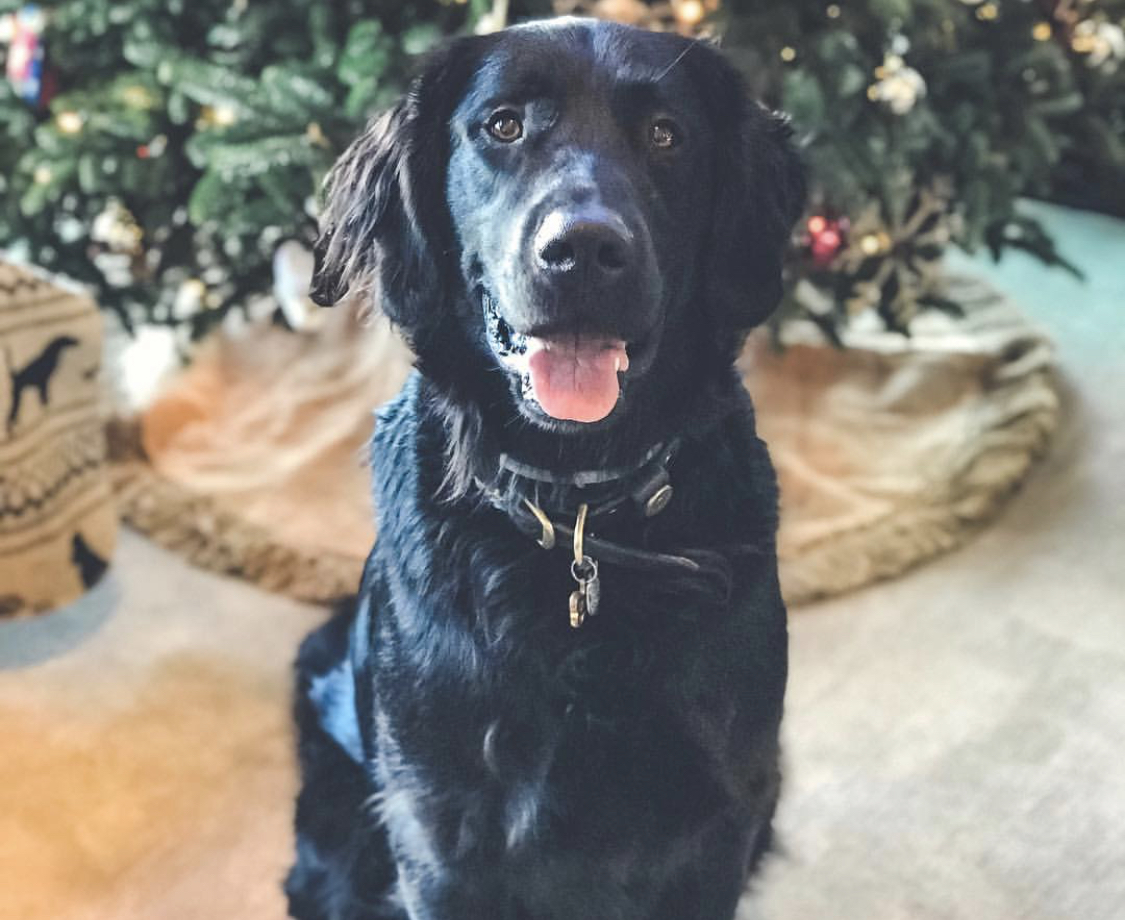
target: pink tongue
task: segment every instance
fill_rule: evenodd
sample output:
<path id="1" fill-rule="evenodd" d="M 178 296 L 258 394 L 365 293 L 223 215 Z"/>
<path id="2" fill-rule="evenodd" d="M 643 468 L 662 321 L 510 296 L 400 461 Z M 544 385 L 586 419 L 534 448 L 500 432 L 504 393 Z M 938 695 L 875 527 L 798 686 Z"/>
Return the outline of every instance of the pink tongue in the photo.
<path id="1" fill-rule="evenodd" d="M 608 415 L 616 404 L 619 394 L 617 370 L 627 370 L 628 360 L 624 342 L 597 340 L 592 341 L 568 339 L 531 341 L 528 363 L 534 396 L 544 411 L 555 418 L 586 422 L 598 421 Z"/>

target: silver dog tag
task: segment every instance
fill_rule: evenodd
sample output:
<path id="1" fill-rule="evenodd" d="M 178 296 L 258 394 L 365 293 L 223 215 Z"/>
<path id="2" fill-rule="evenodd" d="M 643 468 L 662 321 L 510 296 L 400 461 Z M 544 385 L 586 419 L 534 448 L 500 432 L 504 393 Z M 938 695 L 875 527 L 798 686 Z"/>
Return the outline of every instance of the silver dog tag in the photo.
<path id="1" fill-rule="evenodd" d="M 571 596 L 571 626 L 580 626 L 586 615 L 597 616 L 600 600 L 600 583 L 597 562 L 589 556 L 583 556 L 581 563 L 573 562 L 571 566 L 571 573 L 579 588 Z M 580 611 L 580 616 L 576 616 L 576 611 Z"/>
<path id="2" fill-rule="evenodd" d="M 589 563 L 591 573 L 583 582 L 587 611 L 590 616 L 597 616 L 600 600 L 600 580 L 596 561 L 586 556 L 585 561 Z"/>

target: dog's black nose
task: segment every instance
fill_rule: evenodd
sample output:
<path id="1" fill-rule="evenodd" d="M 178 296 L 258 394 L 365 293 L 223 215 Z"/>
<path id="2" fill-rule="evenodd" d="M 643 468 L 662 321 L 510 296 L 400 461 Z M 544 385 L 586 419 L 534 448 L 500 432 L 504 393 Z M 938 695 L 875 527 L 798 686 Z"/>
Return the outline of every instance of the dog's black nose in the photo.
<path id="1" fill-rule="evenodd" d="M 536 261 L 543 271 L 556 275 L 574 275 L 596 285 L 616 281 L 632 264 L 634 256 L 633 237 L 621 217 L 610 210 L 598 207 L 586 207 L 578 210 L 554 210 L 546 215 L 536 233 L 533 243 Z"/>

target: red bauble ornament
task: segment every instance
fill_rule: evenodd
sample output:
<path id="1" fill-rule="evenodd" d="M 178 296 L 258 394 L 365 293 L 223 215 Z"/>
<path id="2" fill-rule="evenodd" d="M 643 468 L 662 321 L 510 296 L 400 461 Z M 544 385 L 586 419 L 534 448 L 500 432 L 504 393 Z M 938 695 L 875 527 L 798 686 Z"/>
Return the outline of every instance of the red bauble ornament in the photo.
<path id="1" fill-rule="evenodd" d="M 806 226 L 807 233 L 806 246 L 816 267 L 827 267 L 835 258 L 843 246 L 847 223 L 846 218 L 832 218 L 822 215 L 814 215 L 808 219 Z"/>

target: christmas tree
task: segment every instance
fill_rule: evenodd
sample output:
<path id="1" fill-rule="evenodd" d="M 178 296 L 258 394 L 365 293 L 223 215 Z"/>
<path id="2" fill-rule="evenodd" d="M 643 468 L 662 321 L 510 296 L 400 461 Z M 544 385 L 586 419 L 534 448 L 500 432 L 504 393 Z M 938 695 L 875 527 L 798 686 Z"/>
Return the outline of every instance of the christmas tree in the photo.
<path id="1" fill-rule="evenodd" d="M 1077 40 L 1075 30 L 1120 38 L 1125 3 L 998 0 L 872 0 L 862 3 L 788 3 L 782 16 L 773 5 L 729 3 L 719 27 L 758 80 L 758 93 L 789 113 L 804 136 L 815 188 L 791 301 L 831 331 L 850 313 L 874 308 L 890 328 L 903 328 L 920 305 L 956 308 L 945 297 L 939 257 L 950 241 L 971 249 L 986 245 L 996 257 L 1006 247 L 1026 249 L 1049 263 L 1070 268 L 1042 226 L 1018 212 L 1018 196 L 1051 196 L 1060 164 L 1096 160 L 1107 176 L 1125 177 L 1125 151 L 1109 139 L 1122 137 L 1122 96 L 1108 87 L 1123 87 L 1125 47 L 1094 48 Z M 1083 140 L 1094 135 L 1105 141 L 1099 156 L 1091 158 Z"/>
<path id="2" fill-rule="evenodd" d="M 94 285 L 100 301 L 129 323 L 164 323 L 196 336 L 233 309 L 271 310 L 275 255 L 286 240 L 307 245 L 315 233 L 316 193 L 324 172 L 368 118 L 401 91 L 419 56 L 445 35 L 551 12 L 548 2 L 348 0 L 331 4 L 237 0 L 58 0 L 40 7 L 0 0 L 0 53 L 6 53 L 9 80 L 0 84 L 0 238 L 16 255 Z M 1044 229 L 1018 213 L 1018 196 L 1053 196 L 1111 210 L 1125 208 L 1125 0 L 757 0 L 556 0 L 553 9 L 712 37 L 738 62 L 754 95 L 792 115 L 813 176 L 812 206 L 794 247 L 788 308 L 812 317 L 831 334 L 856 311 L 875 310 L 890 327 L 902 329 L 920 306 L 956 307 L 945 297 L 939 256 L 947 245 L 1023 248 L 1065 267 Z"/>
<path id="3" fill-rule="evenodd" d="M 316 193 L 323 174 L 369 116 L 401 92 L 418 56 L 486 11 L 482 3 L 399 3 L 392 0 L 353 0 L 325 5 L 286 0 L 266 4 L 237 0 L 71 0 L 41 6 L 0 0 L 0 54 L 6 45 L 9 80 L 0 83 L 0 240 L 18 257 L 94 285 L 99 301 L 119 314 L 127 326 L 162 322 L 196 336 L 233 308 L 242 308 L 272 291 L 274 254 L 285 239 L 310 240 L 315 234 Z"/>

